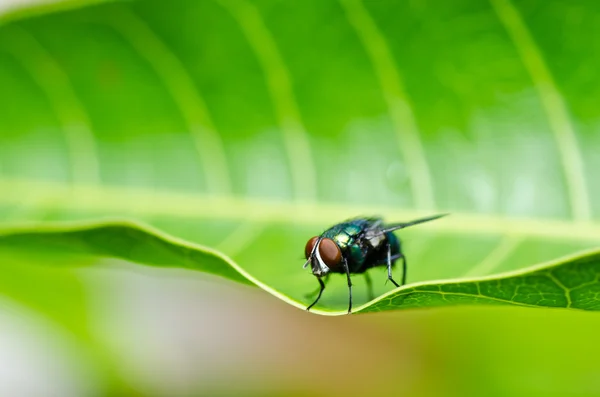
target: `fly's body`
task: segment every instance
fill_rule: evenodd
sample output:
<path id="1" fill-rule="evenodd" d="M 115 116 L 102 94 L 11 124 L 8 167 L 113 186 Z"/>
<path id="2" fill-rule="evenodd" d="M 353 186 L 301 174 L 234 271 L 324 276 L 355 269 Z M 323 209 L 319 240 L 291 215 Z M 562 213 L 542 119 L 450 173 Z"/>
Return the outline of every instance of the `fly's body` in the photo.
<path id="1" fill-rule="evenodd" d="M 385 232 L 383 226 L 382 220 L 377 218 L 353 219 L 352 220 L 336 225 L 325 231 L 322 235 L 325 238 L 329 238 L 337 244 L 347 261 L 350 273 L 360 274 L 373 267 L 386 265 L 387 259 L 387 245 L 390 245 L 393 267 L 395 260 L 399 258 L 400 250 L 400 244 L 398 238 L 391 232 Z M 335 273 L 345 273 L 344 267 L 334 267 L 329 270 Z"/>
<path id="2" fill-rule="evenodd" d="M 318 302 L 326 285 L 322 278 L 334 273 L 346 274 L 349 288 L 349 303 L 348 314 L 352 308 L 352 291 L 351 274 L 365 274 L 370 289 L 371 283 L 366 270 L 378 266 L 387 266 L 388 279 L 397 287 L 406 283 L 406 258 L 402 252 L 400 242 L 393 232 L 399 229 L 436 219 L 445 215 L 437 215 L 404 223 L 386 224 L 379 218 L 356 218 L 335 225 L 328 229 L 319 236 L 312 237 L 306 245 L 305 250 L 306 262 L 305 267 L 310 264 L 313 275 L 317 277 L 320 287 L 317 298 L 307 309 L 308 310 Z M 402 280 L 400 285 L 392 278 L 392 270 L 398 258 L 402 260 L 403 269 Z"/>

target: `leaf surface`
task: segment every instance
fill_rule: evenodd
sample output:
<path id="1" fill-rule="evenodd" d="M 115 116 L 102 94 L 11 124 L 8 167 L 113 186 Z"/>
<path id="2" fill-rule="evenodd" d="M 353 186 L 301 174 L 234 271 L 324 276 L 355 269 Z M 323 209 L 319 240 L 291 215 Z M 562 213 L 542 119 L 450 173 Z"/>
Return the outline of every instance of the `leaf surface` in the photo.
<path id="1" fill-rule="evenodd" d="M 202 1 L 181 0 L 169 3 L 150 1 L 108 3 L 38 16 L 8 15 L 0 18 L 0 214 L 3 223 L 0 244 L 10 252 L 31 252 L 50 258 L 72 255 L 65 263 L 80 264 L 82 257 L 117 256 L 143 265 L 186 267 L 261 286 L 291 303 L 304 306 L 317 283 L 301 266 L 305 241 L 337 222 L 359 215 L 380 215 L 392 223 L 448 211 L 452 216 L 399 232 L 409 262 L 408 285 L 392 292 L 382 268 L 372 270 L 377 299 L 360 310 L 371 311 L 452 304 L 509 303 L 524 305 L 597 309 L 600 192 L 595 173 L 599 166 L 600 88 L 595 82 L 600 60 L 592 38 L 600 6 L 591 1 L 578 3 L 494 0 L 489 3 L 466 0 L 447 5 L 354 1 L 287 2 L 224 0 Z M 344 277 L 333 278 L 318 308 L 335 314 L 346 306 L 347 294 Z M 354 277 L 356 306 L 368 301 L 363 277 Z"/>

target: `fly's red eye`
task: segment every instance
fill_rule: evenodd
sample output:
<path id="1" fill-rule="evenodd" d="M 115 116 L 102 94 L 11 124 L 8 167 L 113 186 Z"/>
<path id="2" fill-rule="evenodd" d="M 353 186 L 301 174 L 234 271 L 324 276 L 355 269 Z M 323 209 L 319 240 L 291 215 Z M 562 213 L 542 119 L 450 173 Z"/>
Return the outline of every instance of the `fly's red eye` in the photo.
<path id="1" fill-rule="evenodd" d="M 333 240 L 328 238 L 325 238 L 321 240 L 319 247 L 319 251 L 320 255 L 324 262 L 328 267 L 333 268 L 340 264 L 342 256 L 341 251 L 339 247 Z"/>
<path id="2" fill-rule="evenodd" d="M 316 237 L 312 237 L 307 243 L 305 247 L 305 258 L 308 259 L 312 252 L 316 243 L 318 240 L 318 236 L 314 236 Z"/>

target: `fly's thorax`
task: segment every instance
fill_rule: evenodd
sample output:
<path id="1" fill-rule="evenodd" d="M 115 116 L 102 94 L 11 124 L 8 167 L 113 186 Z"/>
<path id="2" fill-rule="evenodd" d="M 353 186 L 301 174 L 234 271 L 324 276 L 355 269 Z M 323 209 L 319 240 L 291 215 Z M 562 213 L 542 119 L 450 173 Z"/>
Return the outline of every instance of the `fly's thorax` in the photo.
<path id="1" fill-rule="evenodd" d="M 376 218 L 359 218 L 337 224 L 326 230 L 321 236 L 315 237 L 308 242 L 313 241 L 314 254 L 311 258 L 311 266 L 313 274 L 319 278 L 331 272 L 338 273 L 345 273 L 345 268 L 343 265 L 344 261 L 347 263 L 351 272 L 364 267 L 365 262 L 373 250 L 377 250 L 386 240 L 385 236 L 382 232 L 382 223 L 380 219 Z M 328 248 L 326 256 L 328 260 L 324 260 L 324 256 L 317 246 L 327 239 Z M 338 250 L 333 249 L 333 242 L 339 251 L 339 263 L 332 260 L 337 257 Z"/>
<path id="2" fill-rule="evenodd" d="M 346 254 L 350 267 L 354 268 L 362 266 L 366 258 L 368 252 L 359 240 L 355 240 L 355 242 L 349 245 L 347 249 Z"/>
<path id="3" fill-rule="evenodd" d="M 323 233 L 323 237 L 333 239 L 339 247 L 343 250 L 349 245 L 352 244 L 354 237 L 358 235 L 363 231 L 361 225 L 354 222 L 346 222 L 334 226 L 327 230 Z"/>
<path id="4" fill-rule="evenodd" d="M 324 232 L 323 236 L 331 239 L 337 244 L 341 251 L 351 270 L 355 268 L 360 267 L 363 263 L 367 254 L 364 238 L 363 238 L 365 229 L 369 224 L 368 220 L 358 219 L 336 225 Z M 344 268 L 337 269 L 332 272 L 343 272 Z"/>
<path id="5" fill-rule="evenodd" d="M 351 236 L 345 233 L 339 233 L 335 235 L 330 238 L 340 247 L 340 249 L 344 250 L 352 243 L 352 239 Z"/>
<path id="6" fill-rule="evenodd" d="M 360 235 L 349 235 L 345 233 L 340 233 L 330 238 L 340 247 L 343 257 L 344 257 L 351 269 L 361 265 L 364 261 L 367 254 L 364 242 L 360 237 Z M 342 272 L 344 268 L 332 269 L 335 272 Z"/>

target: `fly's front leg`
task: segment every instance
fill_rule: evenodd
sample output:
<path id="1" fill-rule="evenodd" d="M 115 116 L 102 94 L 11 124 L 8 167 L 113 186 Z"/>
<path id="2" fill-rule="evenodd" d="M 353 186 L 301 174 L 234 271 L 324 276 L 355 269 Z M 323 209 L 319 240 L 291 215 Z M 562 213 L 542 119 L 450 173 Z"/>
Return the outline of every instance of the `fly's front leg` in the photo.
<path id="1" fill-rule="evenodd" d="M 318 302 L 321 297 L 322 293 L 325 288 L 325 284 L 321 278 L 319 277 L 317 277 L 317 279 L 320 285 L 320 289 L 318 295 L 316 299 L 312 304 L 308 306 L 306 310 L 308 311 Z"/>
<path id="2" fill-rule="evenodd" d="M 352 309 L 352 285 L 351 280 L 349 267 L 346 259 L 344 258 L 343 257 L 344 267 L 346 272 L 348 285 L 349 295 L 349 301 L 348 314 L 350 314 Z"/>
<path id="3" fill-rule="evenodd" d="M 322 292 L 321 286 L 319 286 L 319 287 L 310 293 L 305 295 L 306 299 L 307 298 L 313 297 L 316 294 L 320 292 Z M 323 282 L 326 285 L 329 279 L 329 277 L 331 273 L 329 273 L 324 277 Z"/>

